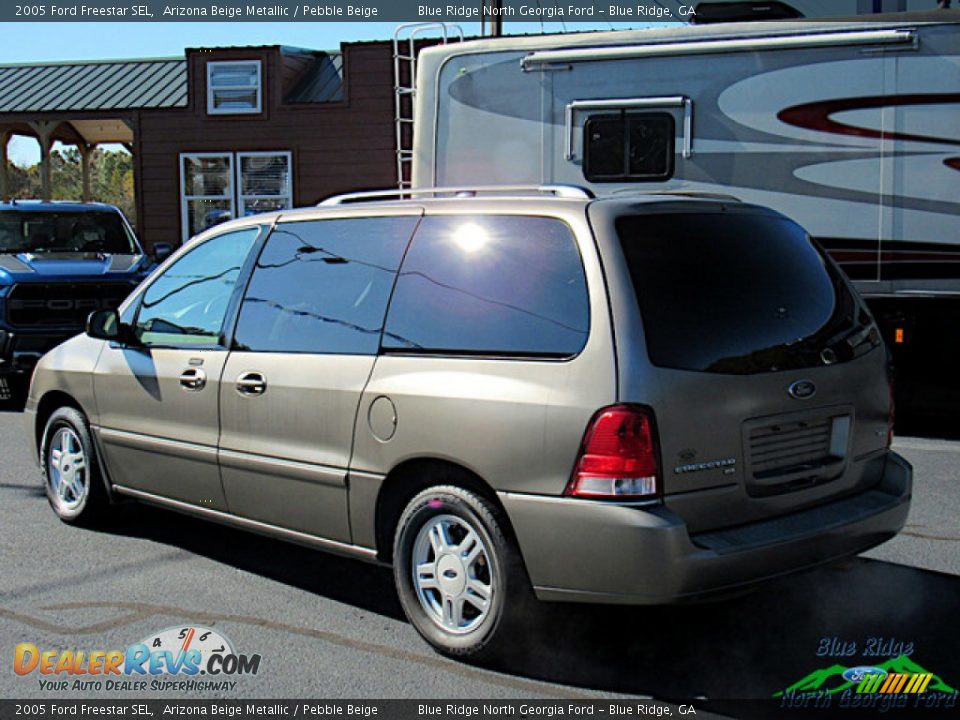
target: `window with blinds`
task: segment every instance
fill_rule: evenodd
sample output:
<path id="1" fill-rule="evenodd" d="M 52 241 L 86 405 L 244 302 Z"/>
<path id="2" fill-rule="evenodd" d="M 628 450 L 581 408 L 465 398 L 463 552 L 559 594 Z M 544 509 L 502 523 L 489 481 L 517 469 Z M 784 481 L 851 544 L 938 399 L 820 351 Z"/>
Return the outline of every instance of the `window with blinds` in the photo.
<path id="1" fill-rule="evenodd" d="M 208 228 L 236 217 L 243 217 L 293 207 L 292 156 L 289 151 L 249 152 L 231 152 L 180 154 L 181 185 L 181 217 L 182 237 L 184 241 Z"/>

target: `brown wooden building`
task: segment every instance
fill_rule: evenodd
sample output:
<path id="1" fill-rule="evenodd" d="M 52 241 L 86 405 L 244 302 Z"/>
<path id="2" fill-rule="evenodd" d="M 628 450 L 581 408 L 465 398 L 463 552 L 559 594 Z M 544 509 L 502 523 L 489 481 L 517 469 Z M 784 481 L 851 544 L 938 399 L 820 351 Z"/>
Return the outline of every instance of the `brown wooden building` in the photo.
<path id="1" fill-rule="evenodd" d="M 79 146 L 84 160 L 96 143 L 123 142 L 133 155 L 138 233 L 148 248 L 157 243 L 178 244 L 205 227 L 229 218 L 285 207 L 313 204 L 334 193 L 396 185 L 392 44 L 388 42 L 344 44 L 339 52 L 323 52 L 276 46 L 190 49 L 179 59 L 0 67 L 0 144 L 5 171 L 7 141 L 12 134 L 32 135 L 40 141 L 44 193 L 49 194 L 49 163 L 43 162 L 55 140 Z M 0 191 L 7 199 L 5 176 Z"/>

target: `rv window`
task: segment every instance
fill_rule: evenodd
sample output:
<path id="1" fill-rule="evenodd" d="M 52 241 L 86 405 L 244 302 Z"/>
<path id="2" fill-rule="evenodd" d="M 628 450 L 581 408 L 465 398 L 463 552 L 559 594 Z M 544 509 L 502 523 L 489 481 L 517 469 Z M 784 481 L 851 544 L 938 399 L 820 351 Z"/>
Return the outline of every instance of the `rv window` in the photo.
<path id="1" fill-rule="evenodd" d="M 584 126 L 584 175 L 590 182 L 615 182 L 622 181 L 635 182 L 662 181 L 670 178 L 673 173 L 675 145 L 675 125 L 673 116 L 665 112 L 643 113 L 629 113 L 622 111 L 616 114 L 595 115 L 588 118 Z"/>

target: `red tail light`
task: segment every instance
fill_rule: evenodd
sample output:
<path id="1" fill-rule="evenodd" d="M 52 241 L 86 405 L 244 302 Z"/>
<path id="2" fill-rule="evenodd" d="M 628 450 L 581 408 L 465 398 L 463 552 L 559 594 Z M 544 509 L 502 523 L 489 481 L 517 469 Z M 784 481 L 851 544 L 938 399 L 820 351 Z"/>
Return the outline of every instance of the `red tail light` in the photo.
<path id="1" fill-rule="evenodd" d="M 632 499 L 653 497 L 661 493 L 655 435 L 651 411 L 638 406 L 616 405 L 602 409 L 595 414 L 586 430 L 573 474 L 564 494 L 578 497 Z"/>

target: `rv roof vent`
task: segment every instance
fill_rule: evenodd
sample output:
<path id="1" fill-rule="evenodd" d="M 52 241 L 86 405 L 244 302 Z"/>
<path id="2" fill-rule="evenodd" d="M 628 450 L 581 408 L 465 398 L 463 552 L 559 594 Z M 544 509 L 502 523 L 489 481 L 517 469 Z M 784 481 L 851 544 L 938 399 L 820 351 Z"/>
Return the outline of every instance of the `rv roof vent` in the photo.
<path id="1" fill-rule="evenodd" d="M 777 1 L 769 2 L 701 2 L 696 5 L 689 21 L 696 24 L 705 24 L 748 21 L 775 20 L 785 20 L 803 18 L 803 14 L 786 3 Z"/>

